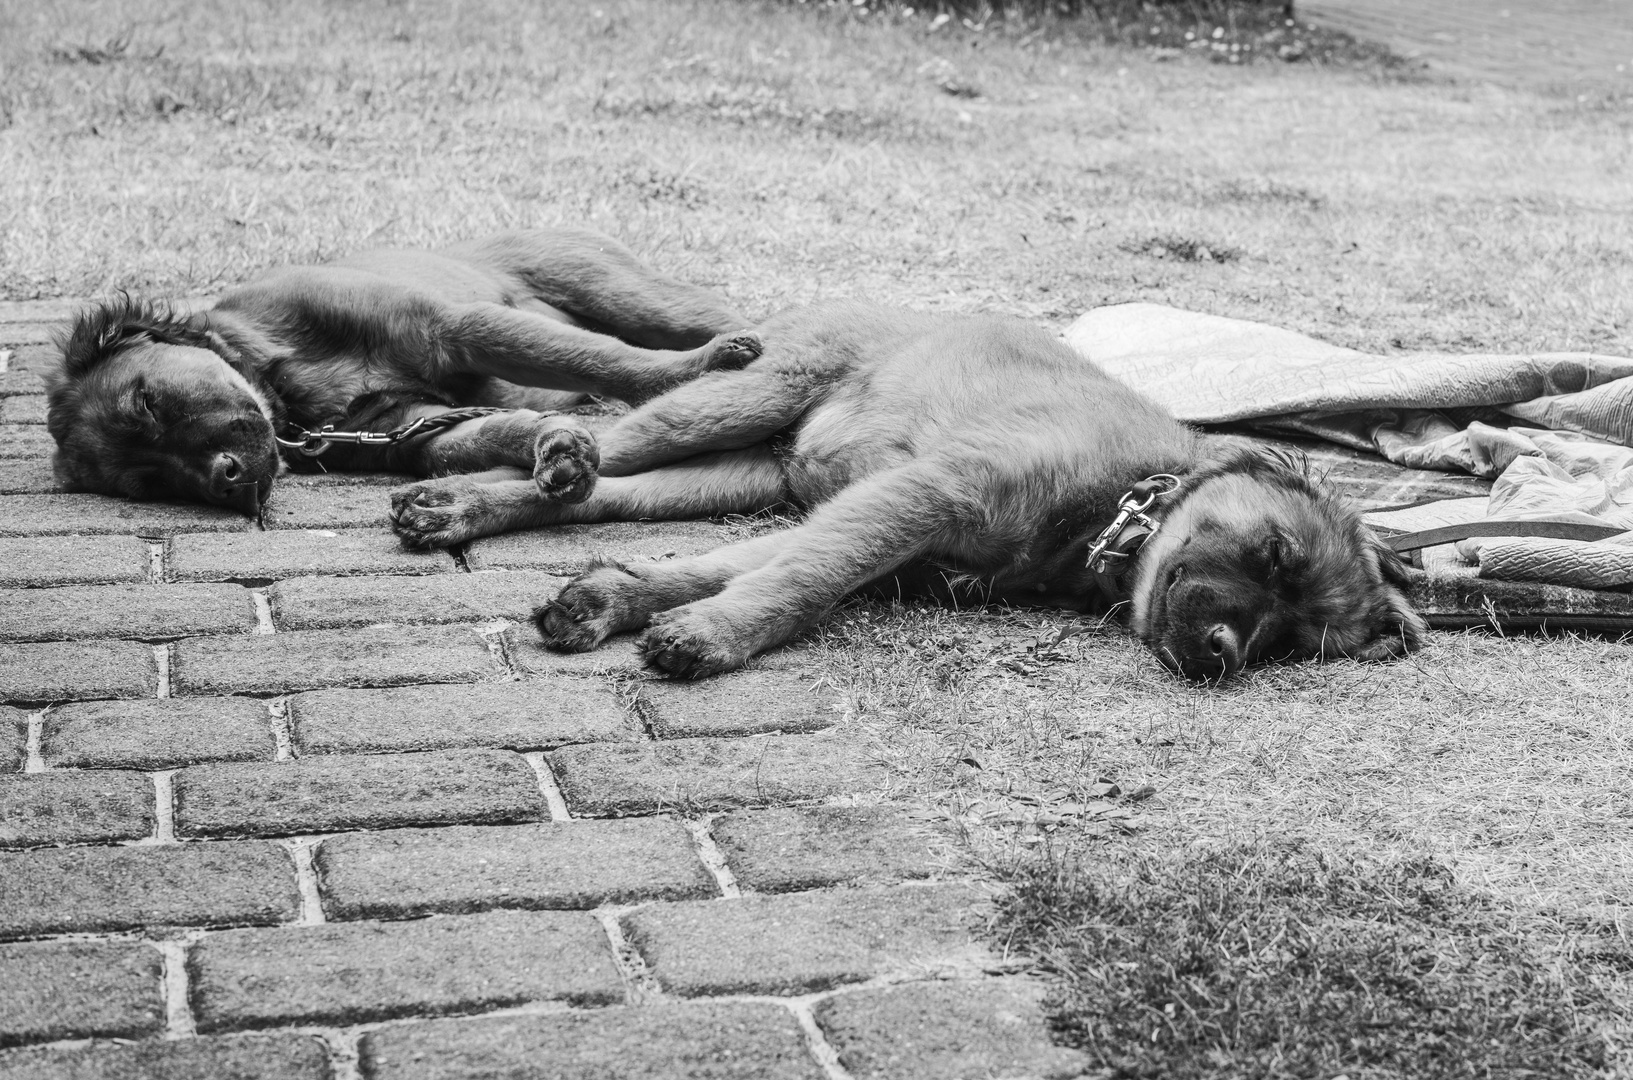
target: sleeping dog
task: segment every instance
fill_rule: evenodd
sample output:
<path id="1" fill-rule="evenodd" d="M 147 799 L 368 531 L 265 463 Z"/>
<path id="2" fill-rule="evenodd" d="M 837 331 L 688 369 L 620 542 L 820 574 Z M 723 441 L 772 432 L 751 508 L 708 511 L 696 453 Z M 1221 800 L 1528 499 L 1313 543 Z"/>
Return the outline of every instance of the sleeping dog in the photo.
<path id="1" fill-rule="evenodd" d="M 334 446 L 321 460 L 328 469 L 395 471 L 430 476 L 510 465 L 530 472 L 543 499 L 581 496 L 593 475 L 593 441 L 575 421 L 548 413 L 592 393 L 638 403 L 711 369 L 744 365 L 759 352 L 753 336 L 730 334 L 747 323 L 711 292 L 655 273 L 610 238 L 588 229 L 506 233 L 437 251 L 379 250 L 324 265 L 284 268 L 224 295 L 208 313 L 185 314 L 125 297 L 83 311 L 62 340 L 62 363 L 50 380 L 48 426 L 58 446 L 54 464 L 59 480 L 70 488 L 132 498 L 198 500 L 258 515 L 279 469 L 281 435 L 291 468 L 315 470 L 314 459 L 301 452 L 305 434 L 330 425 L 337 431 L 384 431 L 467 407 L 505 408 L 387 446 Z"/>
<path id="2" fill-rule="evenodd" d="M 1298 458 L 1201 436 L 1043 331 L 1012 319 L 929 315 L 859 303 L 838 303 L 789 312 L 756 328 L 763 356 L 740 370 L 708 373 L 640 406 L 598 435 L 598 477 L 561 498 L 550 495 L 524 471 L 506 470 L 427 481 L 394 492 L 392 514 L 399 535 L 416 546 L 450 545 L 495 532 L 563 523 L 698 517 L 793 506 L 807 512 L 803 524 L 685 560 L 593 566 L 536 613 L 545 642 L 567 650 L 592 650 L 612 634 L 639 629 L 646 660 L 666 673 L 694 677 L 730 670 L 799 633 L 852 591 L 872 585 L 1097 611 L 1126 603 L 1134 630 L 1169 669 L 1195 680 L 1219 679 L 1259 662 L 1339 655 L 1368 660 L 1396 657 L 1418 647 L 1425 625 L 1409 604 L 1404 566 Z"/>

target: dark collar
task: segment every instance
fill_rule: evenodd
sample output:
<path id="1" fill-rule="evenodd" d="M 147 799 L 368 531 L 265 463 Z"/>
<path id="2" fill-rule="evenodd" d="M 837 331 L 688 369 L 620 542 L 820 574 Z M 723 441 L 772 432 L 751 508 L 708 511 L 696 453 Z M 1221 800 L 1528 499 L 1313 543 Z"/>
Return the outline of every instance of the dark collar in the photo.
<path id="1" fill-rule="evenodd" d="M 1180 480 L 1172 474 L 1155 474 L 1137 483 L 1118 500 L 1116 513 L 1111 522 L 1089 546 L 1086 560 L 1088 569 L 1093 573 L 1096 587 L 1110 607 L 1129 600 L 1131 592 L 1123 582 L 1144 542 L 1160 528 L 1160 521 L 1147 513 L 1159 499 L 1179 489 Z"/>

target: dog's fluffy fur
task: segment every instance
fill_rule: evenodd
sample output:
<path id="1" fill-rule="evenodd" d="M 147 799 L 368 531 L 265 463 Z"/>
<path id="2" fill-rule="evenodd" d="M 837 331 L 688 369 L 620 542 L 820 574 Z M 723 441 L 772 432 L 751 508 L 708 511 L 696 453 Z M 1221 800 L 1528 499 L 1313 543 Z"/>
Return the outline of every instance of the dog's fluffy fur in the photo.
<path id="1" fill-rule="evenodd" d="M 491 532 L 559 523 L 746 513 L 789 505 L 810 511 L 802 525 L 687 559 L 654 564 L 598 565 L 569 584 L 535 620 L 547 642 L 569 650 L 593 649 L 613 633 L 645 628 L 640 644 L 650 664 L 679 676 L 727 671 L 792 637 L 853 590 L 881 581 L 945 592 L 978 581 L 980 597 L 1093 609 L 1103 603 L 1085 554 L 1132 484 L 1155 473 L 1176 473 L 1184 483 L 1152 510 L 1163 526 L 1139 554 L 1133 574 L 1133 628 L 1169 668 L 1195 679 L 1223 677 L 1259 661 L 1339 655 L 1371 660 L 1400 655 L 1417 646 L 1424 626 L 1404 597 L 1405 573 L 1397 559 L 1293 458 L 1205 440 L 1038 329 L 1009 319 L 933 316 L 850 302 L 790 312 L 757 328 L 765 355 L 741 371 L 711 373 L 644 404 L 599 435 L 599 480 L 582 502 L 550 500 L 523 474 L 502 470 L 420 483 L 393 494 L 395 528 L 410 544 L 449 545 Z"/>
<path id="2" fill-rule="evenodd" d="M 517 411 L 475 420 L 391 447 L 334 447 L 321 458 L 324 469 L 401 471 L 427 476 L 507 465 L 530 470 L 544 497 L 571 498 L 584 493 L 594 468 L 593 441 L 574 420 L 543 414 L 592 394 L 642 401 L 705 371 L 745 364 L 759 352 L 752 335 L 730 335 L 746 322 L 711 292 L 652 272 L 612 239 L 590 230 L 564 229 L 502 234 L 437 251 L 369 251 L 327 265 L 288 267 L 228 293 L 208 313 L 186 314 L 124 296 L 83 312 L 61 340 L 62 362 L 50 382 L 48 426 L 58 445 L 58 479 L 73 488 L 129 497 L 201 500 L 257 514 L 271 488 L 280 457 L 273 435 L 291 424 L 307 429 L 388 430 L 416 418 L 466 406 L 501 406 Z M 313 459 L 291 453 L 290 466 L 314 470 Z M 533 469 L 542 455 L 550 468 Z"/>

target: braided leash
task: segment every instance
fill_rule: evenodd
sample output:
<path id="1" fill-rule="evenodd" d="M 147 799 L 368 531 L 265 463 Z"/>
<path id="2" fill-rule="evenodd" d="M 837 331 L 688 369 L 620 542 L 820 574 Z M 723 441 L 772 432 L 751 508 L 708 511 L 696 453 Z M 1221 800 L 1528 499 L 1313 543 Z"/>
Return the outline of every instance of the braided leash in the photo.
<path id="1" fill-rule="evenodd" d="M 321 455 L 332 445 L 341 444 L 372 446 L 389 446 L 412 438 L 425 436 L 471 419 L 515 410 L 493 407 L 471 407 L 418 418 L 403 426 L 388 432 L 336 431 L 332 423 L 314 432 L 291 424 L 294 438 L 275 436 L 276 442 L 282 447 L 310 457 Z"/>

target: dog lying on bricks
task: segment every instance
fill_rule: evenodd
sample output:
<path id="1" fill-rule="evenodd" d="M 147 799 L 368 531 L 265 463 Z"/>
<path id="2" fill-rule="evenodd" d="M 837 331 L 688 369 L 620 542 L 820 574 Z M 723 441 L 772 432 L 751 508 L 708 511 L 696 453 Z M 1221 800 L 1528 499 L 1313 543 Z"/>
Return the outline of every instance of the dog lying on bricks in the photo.
<path id="1" fill-rule="evenodd" d="M 742 370 L 706 374 L 638 407 L 599 435 L 599 476 L 584 498 L 553 498 L 524 473 L 506 470 L 428 481 L 393 492 L 394 528 L 411 545 L 450 545 L 505 530 L 554 524 L 750 513 L 789 505 L 807 511 L 803 524 L 692 558 L 653 564 L 596 564 L 535 614 L 545 642 L 566 650 L 590 650 L 615 633 L 645 628 L 639 644 L 650 664 L 673 675 L 697 677 L 734 669 L 812 624 L 849 592 L 869 586 L 1091 610 L 1125 604 L 1134 630 L 1168 668 L 1195 680 L 1222 678 L 1259 662 L 1330 656 L 1376 661 L 1416 649 L 1425 625 L 1408 604 L 1404 566 L 1294 457 L 1202 437 L 1044 332 L 1015 320 L 919 314 L 860 303 L 840 303 L 789 312 L 757 328 L 764 354 Z"/>
<path id="2" fill-rule="evenodd" d="M 321 467 L 341 471 L 392 471 L 431 476 L 509 465 L 530 472 L 543 500 L 583 495 L 594 469 L 594 443 L 576 421 L 548 413 L 594 394 L 642 402 L 708 370 L 742 366 L 759 354 L 753 335 L 732 335 L 747 322 L 709 291 L 654 273 L 613 239 L 587 229 L 506 233 L 437 251 L 379 250 L 321 265 L 283 268 L 225 294 L 208 313 L 184 314 L 124 296 L 81 313 L 61 341 L 62 363 L 49 382 L 48 427 L 58 446 L 54 464 L 59 480 L 71 488 L 132 498 L 204 501 L 258 516 L 283 458 L 296 470 L 319 469 L 309 451 L 326 448 Z M 386 445 L 334 445 L 306 437 L 330 424 L 337 432 L 392 431 L 419 420 L 454 419 L 464 420 Z"/>

